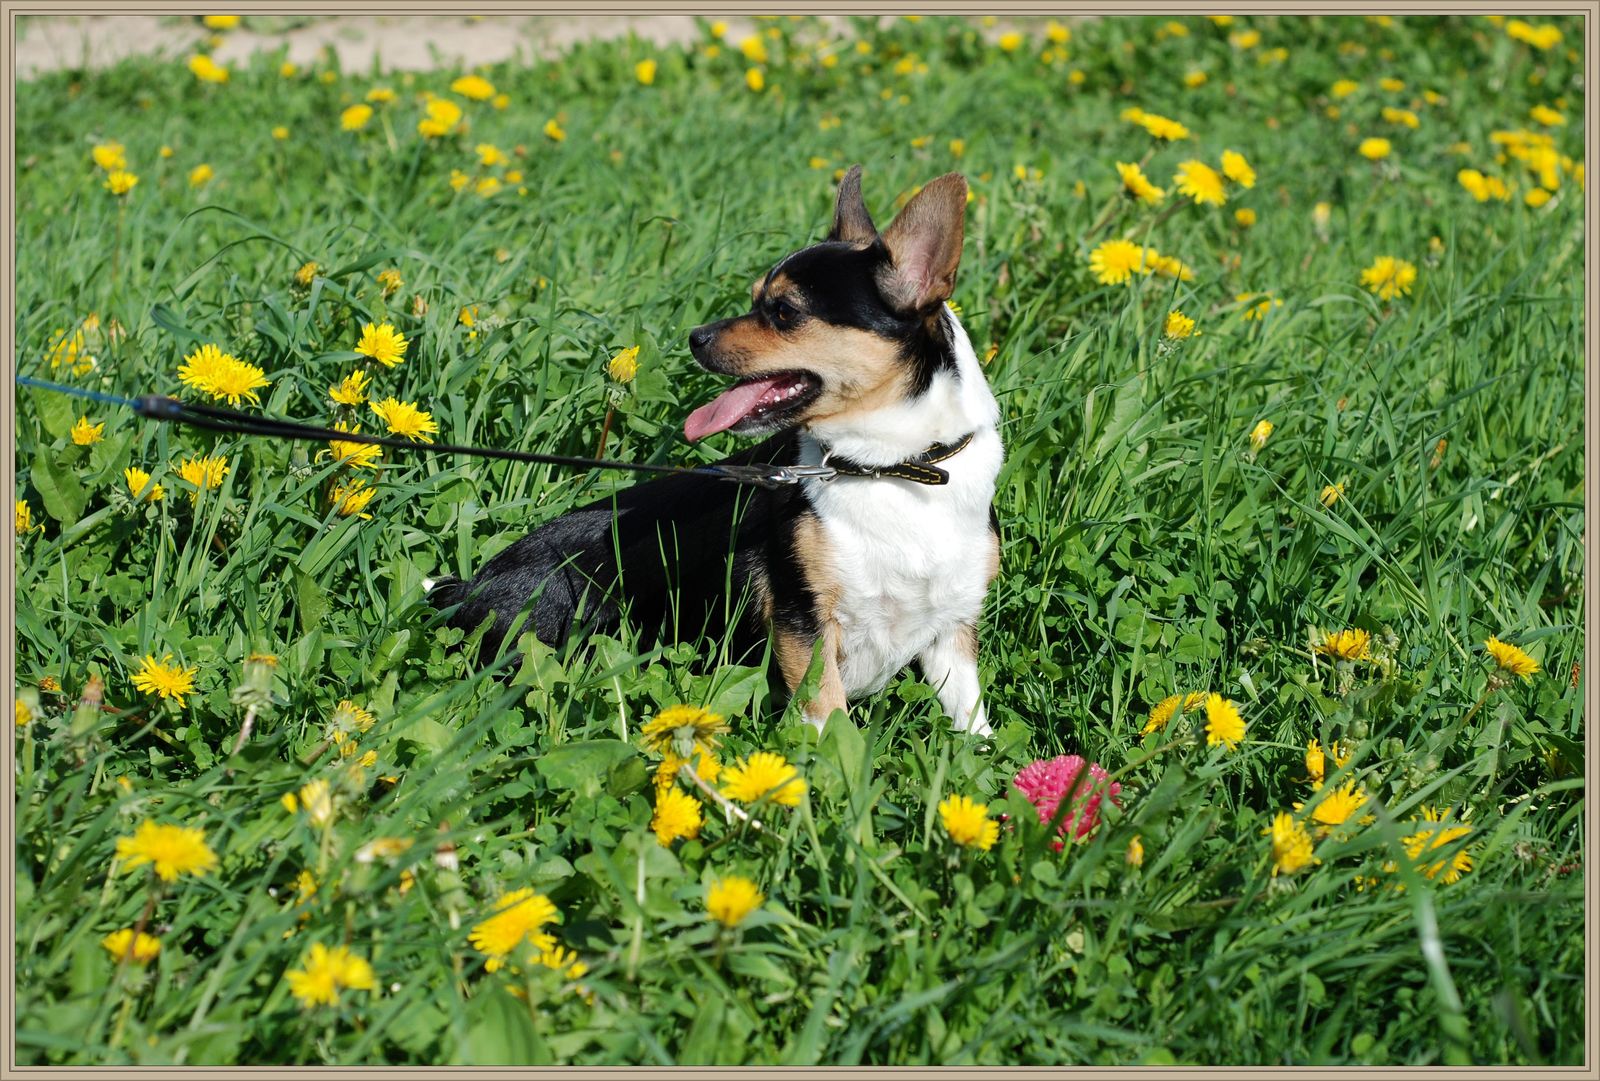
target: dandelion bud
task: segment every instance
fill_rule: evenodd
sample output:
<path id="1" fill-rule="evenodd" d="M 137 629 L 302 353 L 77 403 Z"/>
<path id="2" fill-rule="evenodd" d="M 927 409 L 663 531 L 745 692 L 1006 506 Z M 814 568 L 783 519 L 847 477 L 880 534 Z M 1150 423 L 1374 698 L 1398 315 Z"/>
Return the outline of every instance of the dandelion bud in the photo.
<path id="1" fill-rule="evenodd" d="M 273 705 L 272 684 L 278 661 L 274 655 L 254 653 L 248 656 L 244 663 L 241 681 L 231 692 L 230 700 L 233 704 L 262 713 L 269 711 Z"/>
<path id="2" fill-rule="evenodd" d="M 104 682 L 97 676 L 91 676 L 86 684 L 82 695 L 71 719 L 70 732 L 74 738 L 81 738 L 96 730 L 101 724 L 101 705 L 103 700 Z"/>

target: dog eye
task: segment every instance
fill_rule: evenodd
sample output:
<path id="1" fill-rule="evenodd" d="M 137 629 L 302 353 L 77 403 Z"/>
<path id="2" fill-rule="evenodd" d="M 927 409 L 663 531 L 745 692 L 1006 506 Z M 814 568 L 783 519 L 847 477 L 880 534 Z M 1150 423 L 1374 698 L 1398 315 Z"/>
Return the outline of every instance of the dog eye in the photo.
<path id="1" fill-rule="evenodd" d="M 784 327 L 792 325 L 798 318 L 800 313 L 794 306 L 782 299 L 778 299 L 772 304 L 770 311 L 773 322 L 779 326 Z"/>

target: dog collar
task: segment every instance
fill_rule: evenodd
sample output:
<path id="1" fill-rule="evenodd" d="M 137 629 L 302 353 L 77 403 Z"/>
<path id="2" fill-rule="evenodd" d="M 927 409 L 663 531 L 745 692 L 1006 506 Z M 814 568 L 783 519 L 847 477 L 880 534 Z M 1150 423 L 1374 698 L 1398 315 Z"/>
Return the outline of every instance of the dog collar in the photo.
<path id="1" fill-rule="evenodd" d="M 926 485 L 944 485 L 948 483 L 949 472 L 935 464 L 951 458 L 970 444 L 977 432 L 971 432 L 954 442 L 934 444 L 918 454 L 891 465 L 879 467 L 866 466 L 847 459 L 824 454 L 822 464 L 840 476 L 903 479 Z"/>

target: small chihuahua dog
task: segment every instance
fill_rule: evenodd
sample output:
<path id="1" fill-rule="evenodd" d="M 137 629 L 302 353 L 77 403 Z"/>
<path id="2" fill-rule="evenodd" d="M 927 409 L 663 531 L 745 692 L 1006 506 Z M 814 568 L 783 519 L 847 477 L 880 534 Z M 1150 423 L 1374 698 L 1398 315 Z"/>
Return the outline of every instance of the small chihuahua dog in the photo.
<path id="1" fill-rule="evenodd" d="M 802 711 L 818 728 L 850 699 L 877 692 L 914 658 L 958 730 L 988 735 L 976 664 L 980 610 L 999 563 L 999 534 L 991 503 L 1003 456 L 996 405 L 967 334 L 946 302 L 952 293 L 963 244 L 967 182 L 953 172 L 928 182 L 880 234 L 862 200 L 859 166 L 840 182 L 831 231 L 824 240 L 790 254 L 752 284 L 750 312 L 694 328 L 687 341 L 698 364 L 736 383 L 687 417 L 683 432 L 691 442 L 722 431 L 769 438 L 724 463 L 833 467 L 837 474 L 769 490 L 732 485 L 709 474 L 677 475 L 642 483 L 554 519 L 496 555 L 469 581 L 444 579 L 430 587 L 429 601 L 467 631 L 490 620 L 480 647 L 488 660 L 521 620 L 546 644 L 630 624 L 648 642 L 712 638 L 747 658 L 769 639 L 783 680 L 792 695 L 807 675 L 820 643 L 822 678 Z"/>

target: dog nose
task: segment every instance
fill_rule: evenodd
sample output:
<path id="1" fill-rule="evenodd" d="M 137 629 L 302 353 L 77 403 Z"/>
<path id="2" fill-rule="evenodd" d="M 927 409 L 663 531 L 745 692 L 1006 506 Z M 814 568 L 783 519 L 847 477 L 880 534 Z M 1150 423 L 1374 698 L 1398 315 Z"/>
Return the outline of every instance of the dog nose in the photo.
<path id="1" fill-rule="evenodd" d="M 715 335 L 713 327 L 708 324 L 696 328 L 689 333 L 689 343 L 692 351 L 698 354 L 710 345 Z"/>

